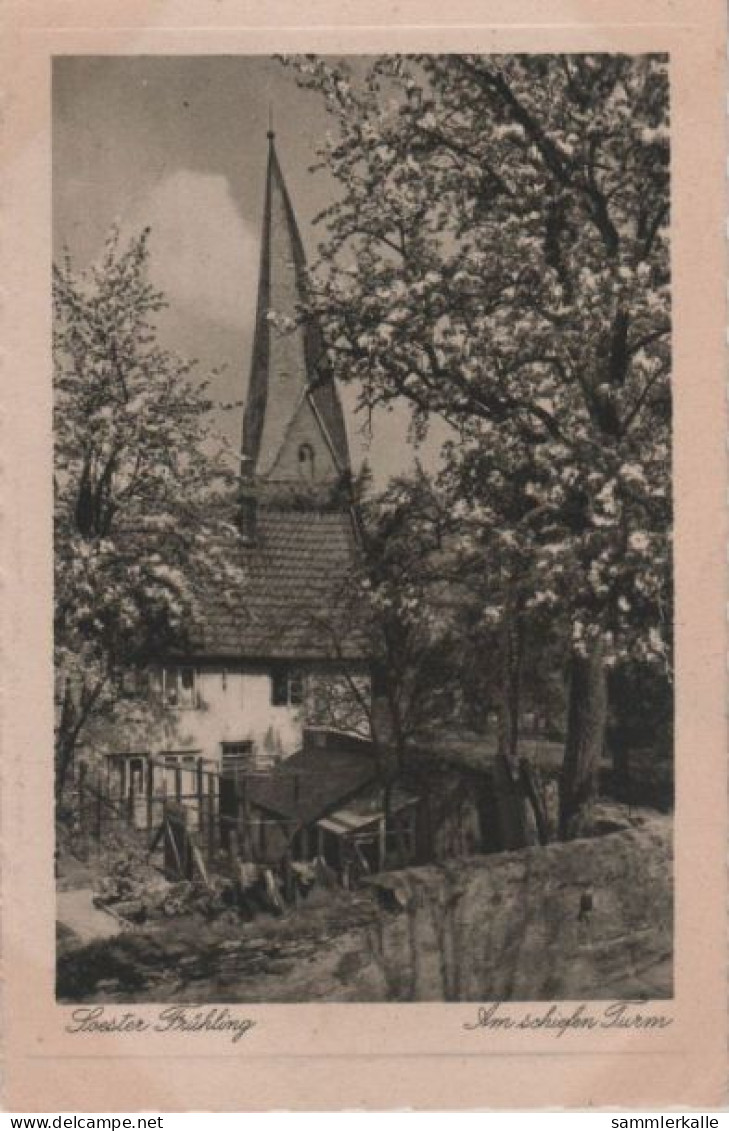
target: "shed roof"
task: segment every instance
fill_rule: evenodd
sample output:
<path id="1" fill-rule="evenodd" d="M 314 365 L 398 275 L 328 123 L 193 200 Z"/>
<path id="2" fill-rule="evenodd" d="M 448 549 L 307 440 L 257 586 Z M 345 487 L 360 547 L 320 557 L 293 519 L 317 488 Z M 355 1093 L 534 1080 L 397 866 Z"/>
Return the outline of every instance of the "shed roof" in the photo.
<path id="1" fill-rule="evenodd" d="M 383 787 L 374 784 L 370 784 L 357 793 L 347 804 L 331 812 L 317 822 L 318 826 L 339 836 L 346 836 L 370 828 L 381 820 L 384 815 Z M 417 803 L 419 799 L 416 794 L 397 787 L 392 790 L 390 800 L 390 813 L 397 813 Z"/>
<path id="2" fill-rule="evenodd" d="M 248 797 L 253 804 L 286 819 L 309 825 L 341 805 L 373 782 L 377 775 L 376 762 L 370 754 L 329 747 L 325 749 L 302 750 L 288 758 L 269 776 L 251 779 Z"/>

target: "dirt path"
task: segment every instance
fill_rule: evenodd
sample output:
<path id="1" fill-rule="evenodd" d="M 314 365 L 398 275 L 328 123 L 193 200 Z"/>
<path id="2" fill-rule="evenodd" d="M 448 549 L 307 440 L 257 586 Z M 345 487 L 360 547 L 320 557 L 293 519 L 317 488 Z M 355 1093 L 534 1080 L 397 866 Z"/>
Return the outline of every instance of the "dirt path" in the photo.
<path id="1" fill-rule="evenodd" d="M 74 933 L 80 942 L 84 944 L 96 940 L 115 936 L 121 932 L 121 925 L 113 916 L 97 908 L 93 902 L 93 891 L 89 888 L 84 888 L 59 892 L 57 896 L 57 922 Z"/>

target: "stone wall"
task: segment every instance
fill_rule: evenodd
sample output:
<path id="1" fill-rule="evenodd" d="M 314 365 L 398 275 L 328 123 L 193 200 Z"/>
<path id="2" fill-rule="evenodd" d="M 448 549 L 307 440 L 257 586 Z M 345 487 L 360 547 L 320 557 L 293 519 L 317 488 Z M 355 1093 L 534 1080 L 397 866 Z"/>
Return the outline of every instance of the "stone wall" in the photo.
<path id="1" fill-rule="evenodd" d="M 669 818 L 655 817 L 627 830 L 567 844 L 464 859 L 383 875 L 352 899 L 315 896 L 296 914 L 275 922 L 259 920 L 214 943 L 194 939 L 170 952 L 163 936 L 130 936 L 114 940 L 114 971 L 104 969 L 110 955 L 95 958 L 108 1000 L 197 1002 L 456 1001 L 653 998 L 671 996 L 672 944 L 672 826 Z M 88 978 L 91 955 L 79 950 L 58 983 L 63 996 L 76 996 L 83 982 L 82 996 L 103 1000 L 100 983 Z"/>
<path id="2" fill-rule="evenodd" d="M 413 1001 L 477 1001 L 670 996 L 671 990 L 671 956 L 673 931 L 671 821 L 654 820 L 643 827 L 588 840 L 463 861 L 400 873 L 396 888 L 380 898 L 403 909 L 383 913 L 361 949 L 352 948 L 345 961 L 352 974 L 346 996 L 354 1001 L 376 987 L 378 999 Z"/>

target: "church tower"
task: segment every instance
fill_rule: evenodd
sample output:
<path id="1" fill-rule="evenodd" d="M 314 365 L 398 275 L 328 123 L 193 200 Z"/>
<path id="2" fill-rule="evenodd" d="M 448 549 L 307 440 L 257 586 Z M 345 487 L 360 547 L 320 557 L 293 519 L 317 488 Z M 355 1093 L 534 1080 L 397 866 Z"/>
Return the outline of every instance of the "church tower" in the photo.
<path id="1" fill-rule="evenodd" d="M 259 282 L 251 371 L 243 422 L 242 445 L 242 479 L 252 487 L 261 502 L 306 496 L 312 498 L 330 496 L 349 476 L 350 464 L 345 424 L 340 400 L 331 374 L 327 372 L 319 329 L 311 321 L 288 329 L 276 324 L 276 315 L 294 322 L 307 295 L 306 268 L 304 248 L 276 152 L 273 133 L 270 129 L 261 247 Z"/>

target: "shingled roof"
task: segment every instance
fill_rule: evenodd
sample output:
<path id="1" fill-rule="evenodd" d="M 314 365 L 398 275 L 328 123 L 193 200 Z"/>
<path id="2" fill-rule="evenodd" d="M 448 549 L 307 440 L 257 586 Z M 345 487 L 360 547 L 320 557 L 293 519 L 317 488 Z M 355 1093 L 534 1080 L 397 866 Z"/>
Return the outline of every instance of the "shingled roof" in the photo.
<path id="1" fill-rule="evenodd" d="M 358 555 L 353 520 L 347 512 L 279 510 L 259 507 L 254 541 L 249 544 L 241 541 L 230 548 L 241 568 L 243 579 L 239 593 L 210 593 L 203 599 L 201 613 L 190 630 L 190 650 L 198 657 L 274 659 L 366 659 L 372 656 L 372 644 L 361 611 L 351 605 L 351 579 Z"/>

